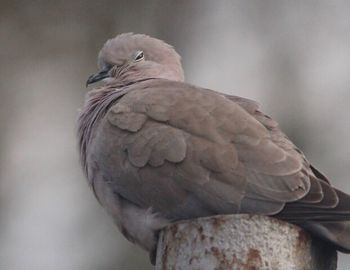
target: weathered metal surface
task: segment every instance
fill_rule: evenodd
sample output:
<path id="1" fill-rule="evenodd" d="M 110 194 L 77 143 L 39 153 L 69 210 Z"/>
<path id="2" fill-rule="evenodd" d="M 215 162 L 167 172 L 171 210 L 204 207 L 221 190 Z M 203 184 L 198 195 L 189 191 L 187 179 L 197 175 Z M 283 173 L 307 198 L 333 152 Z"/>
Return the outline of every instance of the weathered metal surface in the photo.
<path id="1" fill-rule="evenodd" d="M 247 215 L 222 215 L 171 224 L 162 231 L 159 238 L 157 254 L 156 270 L 185 270 L 189 269 L 208 270 L 227 270 L 231 269 L 250 270 L 270 269 L 275 270 L 326 270 L 336 269 L 337 256 L 335 251 L 320 241 L 312 239 L 305 231 L 294 225 L 276 219 L 263 216 Z"/>

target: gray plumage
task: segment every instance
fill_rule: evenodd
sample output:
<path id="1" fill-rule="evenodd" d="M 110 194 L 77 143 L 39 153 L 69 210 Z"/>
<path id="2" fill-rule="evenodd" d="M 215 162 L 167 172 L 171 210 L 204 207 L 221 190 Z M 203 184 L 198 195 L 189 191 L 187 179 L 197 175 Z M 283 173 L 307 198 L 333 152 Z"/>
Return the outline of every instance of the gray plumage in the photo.
<path id="1" fill-rule="evenodd" d="M 168 223 L 178 220 L 220 214 L 249 213 L 273 216 L 300 225 L 316 236 L 323 238 L 340 251 L 350 252 L 350 197 L 331 186 L 327 178 L 310 164 L 302 153 L 279 128 L 276 122 L 259 110 L 258 104 L 254 101 L 201 88 L 185 83 L 179 56 L 171 46 L 157 39 L 144 35 L 127 33 L 106 42 L 99 55 L 98 62 L 100 72 L 90 77 L 88 83 L 104 79 L 104 85 L 89 92 L 78 120 L 78 134 L 81 159 L 85 172 L 98 200 L 114 218 L 119 228 L 128 239 L 151 251 L 155 248 L 155 233 Z"/>

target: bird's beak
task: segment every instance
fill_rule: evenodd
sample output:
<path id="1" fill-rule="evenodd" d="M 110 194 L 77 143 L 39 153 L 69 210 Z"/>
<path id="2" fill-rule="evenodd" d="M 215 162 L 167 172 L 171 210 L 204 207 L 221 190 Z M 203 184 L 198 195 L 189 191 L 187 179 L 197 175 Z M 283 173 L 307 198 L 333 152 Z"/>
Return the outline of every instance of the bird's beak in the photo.
<path id="1" fill-rule="evenodd" d="M 109 72 L 110 68 L 106 68 L 97 73 L 90 76 L 87 81 L 86 83 L 86 87 L 90 84 L 97 82 L 101 80 L 110 76 Z"/>

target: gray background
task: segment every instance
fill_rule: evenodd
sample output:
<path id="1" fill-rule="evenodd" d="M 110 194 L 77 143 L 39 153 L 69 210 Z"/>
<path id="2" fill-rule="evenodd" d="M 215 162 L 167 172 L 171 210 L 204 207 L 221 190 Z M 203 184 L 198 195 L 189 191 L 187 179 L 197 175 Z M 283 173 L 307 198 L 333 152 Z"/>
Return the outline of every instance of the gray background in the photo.
<path id="1" fill-rule="evenodd" d="M 147 254 L 124 240 L 110 219 L 97 203 L 85 182 L 78 160 L 75 135 L 75 122 L 78 108 L 82 106 L 85 90 L 84 85 L 88 75 L 96 71 L 96 54 L 105 41 L 119 33 L 130 31 L 149 34 L 173 44 L 183 58 L 187 81 L 201 86 L 258 100 L 262 103 L 263 110 L 279 121 L 282 127 L 313 163 L 332 179 L 333 183 L 341 189 L 350 192 L 349 172 L 350 158 L 350 102 L 350 1 L 268 1 L 264 0 L 248 1 L 187 1 L 96 1 L 1 1 L 0 12 L 0 262 L 0 269 L 29 270 L 47 269 L 58 270 L 151 269 Z M 350 257 L 341 255 L 339 269 L 350 269 Z"/>

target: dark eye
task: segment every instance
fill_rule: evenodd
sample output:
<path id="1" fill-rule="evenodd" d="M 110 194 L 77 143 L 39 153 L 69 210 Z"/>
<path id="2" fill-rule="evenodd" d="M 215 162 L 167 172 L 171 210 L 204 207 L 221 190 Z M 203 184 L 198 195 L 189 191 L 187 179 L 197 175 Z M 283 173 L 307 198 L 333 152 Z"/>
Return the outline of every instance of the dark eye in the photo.
<path id="1" fill-rule="evenodd" d="M 140 61 L 144 59 L 144 55 L 143 51 L 137 51 L 134 56 L 134 61 L 136 62 Z"/>

